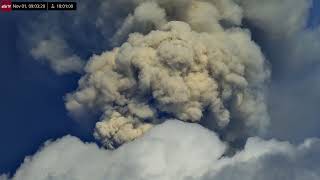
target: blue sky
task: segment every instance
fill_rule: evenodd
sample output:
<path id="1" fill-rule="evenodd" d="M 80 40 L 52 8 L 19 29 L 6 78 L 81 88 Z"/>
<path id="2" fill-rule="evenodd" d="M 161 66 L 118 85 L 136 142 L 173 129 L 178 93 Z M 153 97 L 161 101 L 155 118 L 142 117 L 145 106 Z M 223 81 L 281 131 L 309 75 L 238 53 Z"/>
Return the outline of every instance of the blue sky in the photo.
<path id="1" fill-rule="evenodd" d="M 85 139 L 90 137 L 83 136 L 84 133 L 79 128 L 68 116 L 64 106 L 63 96 L 76 88 L 78 77 L 73 75 L 63 76 L 58 76 L 46 66 L 22 55 L 18 49 L 18 33 L 17 26 L 19 22 L 19 13 L 14 15 L 0 14 L 0 23 L 7 25 L 1 27 L 0 32 L 3 38 L 0 42 L 1 59 L 0 62 L 0 78 L 2 83 L 0 91 L 0 115 L 1 119 L 0 123 L 0 140 L 1 144 L 0 153 L 0 174 L 6 172 L 13 172 L 22 161 L 26 155 L 34 153 L 42 143 L 49 139 L 60 137 L 67 134 L 75 134 Z"/>
<path id="2" fill-rule="evenodd" d="M 314 0 L 313 5 L 313 9 L 311 10 L 310 19 L 309 25 L 312 27 L 313 27 L 317 26 L 320 22 L 320 1 L 318 0 Z"/>
<path id="3" fill-rule="evenodd" d="M 0 174 L 8 172 L 13 173 L 23 160 L 25 156 L 33 154 L 45 140 L 60 137 L 67 134 L 72 134 L 82 138 L 84 140 L 92 140 L 88 133 L 71 120 L 64 107 L 63 96 L 77 87 L 77 80 L 79 77 L 74 75 L 58 76 L 46 66 L 33 60 L 29 57 L 22 56 L 19 49 L 18 31 L 17 27 L 20 22 L 19 17 L 24 14 L 18 12 L 14 14 L 0 14 L 0 21 L 1 25 L 0 32 L 2 39 L 0 42 L 0 50 L 1 54 L 0 63 L 0 80 L 1 84 L 0 93 L 0 140 L 1 144 L 0 153 Z M 312 11 L 309 26 L 314 27 L 320 23 L 320 1 L 315 1 L 314 7 Z"/>

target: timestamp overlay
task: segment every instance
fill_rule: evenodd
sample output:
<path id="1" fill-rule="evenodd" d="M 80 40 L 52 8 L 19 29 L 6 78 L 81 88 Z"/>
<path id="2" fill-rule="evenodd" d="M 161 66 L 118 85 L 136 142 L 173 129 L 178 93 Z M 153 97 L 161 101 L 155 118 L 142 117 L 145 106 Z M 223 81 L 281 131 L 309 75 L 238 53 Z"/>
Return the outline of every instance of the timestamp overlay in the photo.
<path id="1" fill-rule="evenodd" d="M 72 10 L 76 10 L 77 8 L 77 3 L 75 2 L 38 2 L 40 1 L 34 2 L 19 2 L 7 0 L 5 0 L 5 2 L 6 3 L 1 3 L 1 11 L 6 12 L 22 10 L 43 10 L 48 11 L 46 10 L 55 11 L 61 11 Z"/>

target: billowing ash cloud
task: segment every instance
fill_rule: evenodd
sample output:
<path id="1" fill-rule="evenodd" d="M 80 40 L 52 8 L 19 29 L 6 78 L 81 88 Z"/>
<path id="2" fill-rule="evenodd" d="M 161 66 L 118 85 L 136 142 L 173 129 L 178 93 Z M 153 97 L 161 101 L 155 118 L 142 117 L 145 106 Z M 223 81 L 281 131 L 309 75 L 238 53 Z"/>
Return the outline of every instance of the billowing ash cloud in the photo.
<path id="1" fill-rule="evenodd" d="M 141 136 L 154 125 L 169 119 L 176 119 L 188 122 L 196 122 L 205 121 L 215 125 L 216 129 L 226 131 L 225 135 L 227 140 L 232 141 L 240 137 L 263 131 L 269 123 L 264 94 L 264 84 L 269 76 L 269 71 L 265 65 L 265 60 L 258 46 L 251 40 L 249 31 L 236 27 L 241 21 L 241 11 L 237 5 L 231 2 L 225 1 L 217 2 L 185 1 L 161 2 L 143 2 L 136 7 L 133 14 L 127 17 L 116 34 L 117 38 L 128 35 L 130 31 L 146 31 L 150 28 L 156 29 L 145 35 L 138 33 L 130 34 L 127 42 L 109 52 L 105 52 L 101 55 L 94 55 L 85 67 L 86 73 L 79 82 L 79 90 L 67 96 L 66 108 L 76 116 L 80 116 L 86 111 L 95 110 L 103 113 L 101 119 L 96 125 L 95 135 L 107 148 L 112 148 Z M 222 27 L 219 21 L 224 20 L 231 24 L 230 28 Z M 170 14 L 170 10 L 175 12 L 178 5 L 180 12 L 174 15 Z M 168 21 L 173 19 L 186 21 Z M 237 123 L 237 128 L 231 125 Z"/>
<path id="2" fill-rule="evenodd" d="M 313 85 L 319 78 L 312 73 L 302 85 L 315 92 L 307 93 L 305 88 L 297 89 L 295 85 L 284 91 L 282 86 L 287 86 L 286 77 L 291 76 L 308 66 L 318 62 L 319 42 L 319 26 L 313 30 L 305 30 L 306 22 L 310 0 L 272 0 L 266 1 L 256 0 L 111 0 L 109 1 L 81 1 L 78 13 L 56 14 L 41 17 L 38 23 L 42 28 L 35 29 L 35 36 L 27 40 L 31 48 L 31 53 L 35 58 L 46 62 L 58 73 L 83 72 L 78 89 L 66 95 L 66 107 L 74 117 L 81 120 L 87 118 L 91 112 L 99 114 L 100 118 L 96 123 L 94 135 L 103 144 L 102 148 L 92 143 L 84 143 L 75 137 L 67 136 L 54 142 L 49 142 L 33 156 L 28 157 L 12 178 L 14 180 L 61 180 L 65 179 L 78 180 L 94 179 L 123 180 L 129 179 L 138 180 L 150 179 L 163 180 L 229 180 L 233 179 L 260 180 L 320 180 L 319 139 L 307 139 L 299 145 L 273 140 L 263 140 L 257 137 L 265 133 L 269 125 L 285 134 L 297 126 L 302 135 L 306 132 L 299 124 L 307 124 L 309 117 L 314 117 L 315 102 L 318 86 Z M 271 91 L 271 122 L 267 112 L 266 91 L 271 71 L 262 50 L 275 68 Z M 263 50 L 252 40 L 250 29 L 245 29 L 255 27 L 254 35 Z M 296 94 L 303 94 L 301 102 L 297 100 Z M 293 112 L 291 107 L 297 104 L 298 110 Z M 67 23 L 59 22 L 62 16 Z M 10 179 L 5 174 L 0 179 Z M 83 59 L 90 57 L 86 65 Z M 301 112 L 300 116 L 294 115 Z"/>
<path id="3" fill-rule="evenodd" d="M 35 155 L 31 157 L 27 157 L 13 178 L 13 180 L 85 180 L 89 179 L 100 180 L 106 179 L 111 180 L 148 180 L 152 179 L 157 180 L 210 180 L 214 179 L 221 180 L 232 180 L 236 179 L 257 180 L 274 180 L 278 179 L 285 180 L 318 180 L 320 177 L 320 166 L 318 153 L 320 149 L 320 141 L 316 139 L 310 139 L 298 146 L 293 146 L 288 143 L 275 141 L 276 140 L 265 141 L 258 138 L 250 138 L 245 146 L 244 150 L 237 153 L 232 157 L 227 157 L 223 156 L 226 146 L 219 139 L 215 133 L 195 124 L 183 123 L 179 121 L 169 121 L 157 126 L 144 136 L 132 142 L 128 143 L 113 151 L 101 149 L 95 144 L 87 144 L 82 142 L 77 138 L 68 136 L 54 142 L 49 142 Z"/>

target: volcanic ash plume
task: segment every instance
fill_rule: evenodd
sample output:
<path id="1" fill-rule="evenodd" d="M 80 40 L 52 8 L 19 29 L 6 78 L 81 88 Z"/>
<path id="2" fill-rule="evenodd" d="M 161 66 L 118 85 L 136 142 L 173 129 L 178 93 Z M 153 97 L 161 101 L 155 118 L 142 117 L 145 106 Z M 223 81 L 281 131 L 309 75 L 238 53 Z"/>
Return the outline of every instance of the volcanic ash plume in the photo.
<path id="1" fill-rule="evenodd" d="M 218 132 L 223 132 L 226 141 L 232 141 L 239 137 L 260 133 L 267 127 L 269 120 L 266 110 L 264 92 L 264 85 L 269 76 L 269 71 L 265 64 L 265 60 L 258 46 L 251 39 L 248 30 L 237 27 L 241 22 L 241 9 L 236 5 L 228 1 L 158 1 L 138 4 L 133 14 L 128 16 L 114 37 L 113 40 L 129 35 L 128 40 L 119 47 L 92 57 L 85 67 L 85 74 L 79 82 L 79 87 L 77 91 L 67 96 L 66 108 L 75 116 L 80 116 L 89 111 L 98 111 L 102 113 L 100 121 L 96 123 L 95 136 L 108 148 L 114 148 L 122 144 L 135 139 L 141 136 L 155 125 L 167 120 L 174 119 L 187 122 L 200 123 L 205 122 Z M 224 27 L 218 22 L 224 22 Z"/>

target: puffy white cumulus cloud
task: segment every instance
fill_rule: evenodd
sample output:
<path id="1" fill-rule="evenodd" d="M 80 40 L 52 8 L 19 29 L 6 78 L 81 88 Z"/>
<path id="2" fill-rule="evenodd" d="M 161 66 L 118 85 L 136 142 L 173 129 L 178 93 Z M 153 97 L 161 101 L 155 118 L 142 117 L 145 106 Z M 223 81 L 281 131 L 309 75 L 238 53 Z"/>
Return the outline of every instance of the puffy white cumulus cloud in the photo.
<path id="1" fill-rule="evenodd" d="M 128 143 L 113 151 L 102 149 L 93 144 L 88 143 L 84 143 L 75 137 L 67 136 L 54 142 L 49 142 L 34 155 L 25 159 L 25 161 L 12 178 L 12 180 L 83 180 L 91 179 L 94 180 L 147 180 L 151 179 L 160 180 L 170 180 L 174 179 L 179 180 L 230 180 L 234 179 L 259 180 L 275 179 L 288 180 L 300 180 L 304 179 L 312 180 L 316 180 L 320 178 L 320 169 L 318 153 L 320 149 L 320 141 L 316 139 L 311 139 L 298 146 L 295 146 L 285 142 L 280 142 L 273 140 L 267 141 L 257 138 L 250 138 L 242 151 L 238 152 L 232 157 L 225 157 L 224 153 L 227 146 L 222 143 L 215 133 L 195 124 L 185 123 L 178 121 L 167 121 L 151 130 L 142 137 L 132 142 Z"/>
<path id="2" fill-rule="evenodd" d="M 94 144 L 86 144 L 74 137 L 68 136 L 54 142 L 45 144 L 45 147 L 32 157 L 26 158 L 25 162 L 18 170 L 13 179 L 33 180 L 35 179 L 42 180 L 57 179 L 61 180 L 66 179 L 90 179 L 94 180 L 103 179 L 115 180 L 136 179 L 182 179 L 188 177 L 198 177 L 203 174 L 212 162 L 217 159 L 224 153 L 225 147 L 215 134 L 197 125 L 192 125 L 176 121 L 169 121 L 152 129 L 152 131 L 143 137 L 125 145 L 113 151 L 101 149 Z M 210 157 L 206 156 L 210 153 Z"/>
<path id="3" fill-rule="evenodd" d="M 219 130 L 227 128 L 231 121 L 238 121 L 245 129 L 237 132 L 241 136 L 263 131 L 267 126 L 269 121 L 263 94 L 265 81 L 269 78 L 269 72 L 265 64 L 265 60 L 258 46 L 251 41 L 249 33 L 236 27 L 225 31 L 216 31 L 209 33 L 202 33 L 196 32 L 186 23 L 179 21 L 171 21 L 160 28 L 145 35 L 137 33 L 131 34 L 127 42 L 120 47 L 102 54 L 93 56 L 85 67 L 86 73 L 79 82 L 79 87 L 77 91 L 67 96 L 66 108 L 76 116 L 81 116 L 84 112 L 92 110 L 102 112 L 103 116 L 96 126 L 95 136 L 103 142 L 106 147 L 112 148 L 140 136 L 154 125 L 171 118 L 189 122 L 198 122 L 209 117 Z"/>

